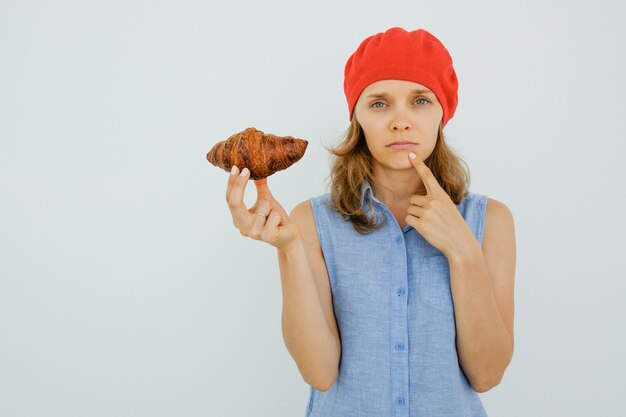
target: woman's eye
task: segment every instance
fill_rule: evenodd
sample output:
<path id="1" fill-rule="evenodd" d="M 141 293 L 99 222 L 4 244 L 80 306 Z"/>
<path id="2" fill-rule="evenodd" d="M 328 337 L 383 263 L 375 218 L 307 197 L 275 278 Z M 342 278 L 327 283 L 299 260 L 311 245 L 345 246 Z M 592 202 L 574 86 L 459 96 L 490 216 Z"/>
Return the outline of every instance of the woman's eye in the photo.
<path id="1" fill-rule="evenodd" d="M 370 107 L 380 109 L 384 107 L 385 105 L 385 103 L 378 101 L 371 104 Z M 431 101 L 426 98 L 423 97 L 416 99 L 416 102 L 422 102 L 417 104 L 426 104 L 430 102 Z"/>

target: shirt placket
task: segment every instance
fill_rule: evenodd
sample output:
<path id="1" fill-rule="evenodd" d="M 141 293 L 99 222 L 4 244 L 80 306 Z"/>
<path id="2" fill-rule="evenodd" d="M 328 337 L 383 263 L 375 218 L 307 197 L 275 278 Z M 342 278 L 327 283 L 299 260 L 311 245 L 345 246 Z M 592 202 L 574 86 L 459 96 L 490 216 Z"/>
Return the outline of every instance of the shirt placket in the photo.
<path id="1" fill-rule="evenodd" d="M 391 398 L 393 415 L 398 417 L 402 416 L 409 417 L 409 367 L 408 344 L 408 305 L 407 301 L 408 289 L 408 271 L 405 239 L 401 230 L 396 226 L 396 231 L 392 238 L 394 260 L 393 265 L 397 266 L 391 269 L 391 283 L 392 298 L 390 320 L 390 328 L 391 342 L 389 348 L 391 352 Z"/>

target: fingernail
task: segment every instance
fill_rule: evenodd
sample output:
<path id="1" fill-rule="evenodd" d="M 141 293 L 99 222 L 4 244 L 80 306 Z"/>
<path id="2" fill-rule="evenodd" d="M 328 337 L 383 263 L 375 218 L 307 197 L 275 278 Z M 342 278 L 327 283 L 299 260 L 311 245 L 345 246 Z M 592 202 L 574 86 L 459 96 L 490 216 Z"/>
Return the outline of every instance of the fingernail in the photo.
<path id="1" fill-rule="evenodd" d="M 247 167 L 243 169 L 240 174 L 242 176 L 247 176 L 249 172 L 248 168 Z"/>
<path id="2" fill-rule="evenodd" d="M 411 159 L 415 159 L 416 157 L 416 156 L 412 151 L 411 153 L 410 151 L 409 156 Z"/>
<path id="3" fill-rule="evenodd" d="M 236 174 L 237 168 L 234 164 L 232 168 L 231 167 L 230 175 L 232 176 Z"/>

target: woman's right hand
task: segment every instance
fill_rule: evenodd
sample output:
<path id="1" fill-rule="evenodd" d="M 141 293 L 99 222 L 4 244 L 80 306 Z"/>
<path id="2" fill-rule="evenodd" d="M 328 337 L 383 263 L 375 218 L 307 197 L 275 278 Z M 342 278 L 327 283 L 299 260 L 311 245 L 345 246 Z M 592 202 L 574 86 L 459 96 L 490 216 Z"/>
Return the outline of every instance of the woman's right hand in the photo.
<path id="1" fill-rule="evenodd" d="M 267 178 L 254 180 L 257 190 L 257 200 L 253 206 L 247 209 L 243 200 L 245 189 L 249 179 L 249 171 L 246 167 L 242 170 L 245 175 L 240 175 L 238 167 L 233 166 L 228 182 L 226 193 L 226 197 L 233 221 L 234 226 L 239 229 L 241 234 L 256 240 L 261 240 L 270 244 L 279 249 L 286 249 L 300 237 L 300 232 L 296 225 L 290 221 L 288 214 L 272 195 L 267 185 Z M 264 217 L 256 213 L 263 213 Z"/>

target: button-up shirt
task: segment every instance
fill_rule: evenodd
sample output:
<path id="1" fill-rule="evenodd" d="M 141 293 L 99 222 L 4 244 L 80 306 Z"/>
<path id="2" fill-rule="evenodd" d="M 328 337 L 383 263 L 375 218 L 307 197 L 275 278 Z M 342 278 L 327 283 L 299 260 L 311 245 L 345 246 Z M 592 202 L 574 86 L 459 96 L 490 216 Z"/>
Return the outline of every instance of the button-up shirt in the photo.
<path id="1" fill-rule="evenodd" d="M 370 183 L 366 180 L 361 189 L 361 202 L 366 214 L 386 218 L 386 226 L 364 235 L 354 230 L 351 222 L 332 210 L 329 193 L 311 199 L 317 232 L 328 272 L 342 348 L 338 378 L 328 391 L 322 392 L 312 388 L 304 417 L 482 417 L 486 414 L 478 395 L 471 387 L 459 364 L 456 348 L 454 309 L 450 286 L 450 272 L 447 258 L 409 225 L 402 229 L 389 209 L 373 195 Z M 487 196 L 468 192 L 457 207 L 478 241 L 482 245 Z"/>

